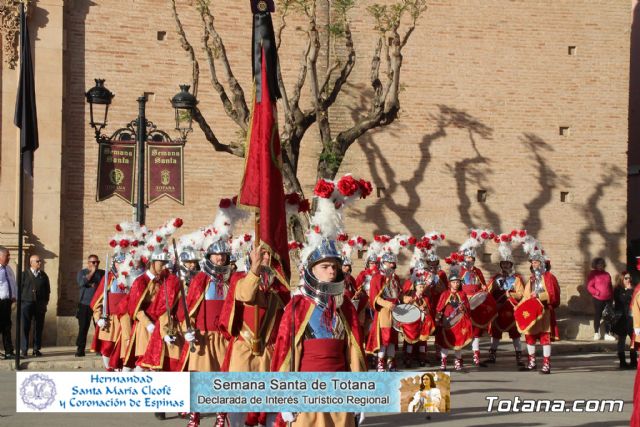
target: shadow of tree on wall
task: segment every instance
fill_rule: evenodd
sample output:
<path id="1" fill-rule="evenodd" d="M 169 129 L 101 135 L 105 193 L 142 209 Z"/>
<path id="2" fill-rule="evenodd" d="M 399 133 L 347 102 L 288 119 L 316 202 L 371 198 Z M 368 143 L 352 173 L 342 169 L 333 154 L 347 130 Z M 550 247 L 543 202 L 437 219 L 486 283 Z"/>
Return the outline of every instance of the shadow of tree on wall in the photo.
<path id="1" fill-rule="evenodd" d="M 610 230 L 605 221 L 603 214 L 603 208 L 601 202 L 607 188 L 620 185 L 620 180 L 626 179 L 626 172 L 616 165 L 603 165 L 604 174 L 585 203 L 585 208 L 579 209 L 579 213 L 584 219 L 587 225 L 579 232 L 579 247 L 583 257 L 581 264 L 585 279 L 589 271 L 592 258 L 600 257 L 613 261 L 613 265 L 608 269 L 612 276 L 619 271 L 626 269 L 626 264 L 618 261 L 622 255 L 619 244 L 610 245 L 606 243 L 592 253 L 593 237 L 598 236 L 605 242 L 619 242 L 625 237 L 626 222 L 622 223 L 617 229 Z M 577 312 L 592 312 L 591 295 L 587 292 L 585 284 L 579 284 L 578 289 L 579 295 L 570 297 L 567 305 L 570 311 Z"/>
<path id="2" fill-rule="evenodd" d="M 520 140 L 523 144 L 531 153 L 530 158 L 536 166 L 537 172 L 536 179 L 540 188 L 531 200 L 523 205 L 527 212 L 527 217 L 523 220 L 522 224 L 532 236 L 538 237 L 542 227 L 541 210 L 552 201 L 553 193 L 553 189 L 559 186 L 565 186 L 569 184 L 570 179 L 565 175 L 559 175 L 551 169 L 546 159 L 546 157 L 551 155 L 554 151 L 553 147 L 536 134 L 530 133 L 524 133 Z"/>
<path id="3" fill-rule="evenodd" d="M 390 232 L 388 213 L 394 214 L 412 235 L 421 236 L 427 231 L 418 221 L 416 215 L 420 208 L 428 208 L 423 203 L 424 193 L 419 193 L 419 186 L 424 180 L 426 171 L 432 159 L 431 150 L 433 144 L 447 136 L 447 129 L 463 129 L 468 132 L 471 143 L 475 145 L 476 136 L 487 139 L 491 137 L 492 129 L 477 120 L 465 112 L 445 105 L 438 105 L 439 114 L 430 115 L 429 120 L 437 125 L 434 131 L 423 136 L 417 150 L 415 164 L 409 165 L 413 171 L 409 178 L 404 180 L 398 180 L 394 169 L 387 160 L 381 147 L 373 141 L 374 134 L 368 134 L 359 141 L 366 157 L 374 184 L 379 187 L 385 187 L 384 196 L 376 203 L 368 207 L 362 215 L 363 219 L 374 223 L 374 233 L 381 233 Z M 398 203 L 396 195 L 405 192 L 408 198 L 407 203 Z M 486 162 L 481 156 L 477 156 L 475 161 Z M 473 172 L 475 179 L 483 179 L 477 173 Z M 464 192 L 463 188 L 457 192 Z M 464 168 L 464 164 L 459 167 Z"/>

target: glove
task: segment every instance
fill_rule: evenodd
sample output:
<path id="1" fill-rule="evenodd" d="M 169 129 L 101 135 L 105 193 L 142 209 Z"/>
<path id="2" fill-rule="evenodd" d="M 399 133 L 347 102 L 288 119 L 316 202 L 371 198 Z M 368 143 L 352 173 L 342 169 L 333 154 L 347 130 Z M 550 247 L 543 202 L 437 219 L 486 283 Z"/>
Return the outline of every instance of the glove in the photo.
<path id="1" fill-rule="evenodd" d="M 184 335 L 184 337 L 187 342 L 191 342 L 195 341 L 195 332 L 186 332 Z"/>
<path id="2" fill-rule="evenodd" d="M 169 335 L 165 335 L 163 339 L 165 343 L 169 344 L 173 344 L 175 342 L 176 338 L 173 336 Z"/>
<path id="3" fill-rule="evenodd" d="M 282 418 L 284 422 L 293 422 L 295 421 L 297 416 L 295 413 L 289 412 L 282 412 Z"/>
<path id="4" fill-rule="evenodd" d="M 638 337 L 640 337 L 640 328 L 634 328 L 635 335 Z"/>
<path id="5" fill-rule="evenodd" d="M 101 318 L 97 321 L 97 326 L 102 329 L 106 326 L 106 322 L 105 319 Z"/>
<path id="6" fill-rule="evenodd" d="M 154 330 L 155 330 L 155 326 L 152 322 L 151 324 L 149 324 L 146 328 L 149 334 L 153 334 Z"/>

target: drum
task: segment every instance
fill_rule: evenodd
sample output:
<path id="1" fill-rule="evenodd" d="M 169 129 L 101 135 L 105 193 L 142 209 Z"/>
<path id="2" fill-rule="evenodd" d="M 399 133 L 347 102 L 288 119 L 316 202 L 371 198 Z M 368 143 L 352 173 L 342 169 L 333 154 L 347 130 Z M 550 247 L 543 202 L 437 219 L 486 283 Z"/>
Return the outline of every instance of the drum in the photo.
<path id="1" fill-rule="evenodd" d="M 471 310 L 474 310 L 485 302 L 489 294 L 486 292 L 481 291 L 469 297 L 469 302 Z"/>
<path id="2" fill-rule="evenodd" d="M 518 332 L 525 333 L 544 315 L 544 307 L 542 303 L 539 299 L 534 297 L 523 301 L 514 309 L 514 316 Z"/>
<path id="3" fill-rule="evenodd" d="M 452 317 L 448 317 L 443 320 L 443 326 L 444 328 L 449 329 L 453 328 L 456 324 L 460 322 L 464 315 L 464 312 L 458 312 L 457 314 Z"/>
<path id="4" fill-rule="evenodd" d="M 470 316 L 474 326 L 481 329 L 485 329 L 498 314 L 498 310 L 496 302 L 492 295 L 483 291 L 481 291 L 469 297 L 469 299 L 471 310 Z"/>
<path id="5" fill-rule="evenodd" d="M 421 319 L 421 310 L 417 306 L 410 304 L 400 304 L 395 306 L 392 312 L 392 316 L 394 320 L 400 323 L 412 323 Z"/>

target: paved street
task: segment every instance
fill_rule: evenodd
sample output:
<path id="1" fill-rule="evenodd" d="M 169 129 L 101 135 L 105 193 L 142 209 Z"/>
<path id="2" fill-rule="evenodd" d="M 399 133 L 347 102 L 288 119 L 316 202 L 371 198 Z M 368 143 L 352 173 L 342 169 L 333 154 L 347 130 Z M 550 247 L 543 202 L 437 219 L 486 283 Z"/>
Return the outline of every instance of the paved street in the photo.
<path id="1" fill-rule="evenodd" d="M 365 426 L 385 427 L 445 425 L 450 426 L 481 426 L 506 427 L 551 426 L 602 427 L 627 426 L 631 411 L 632 389 L 635 371 L 618 371 L 614 353 L 567 355 L 559 355 L 553 359 L 553 374 L 547 376 L 526 372 L 514 372 L 511 354 L 501 353 L 502 359 L 493 367 L 480 371 L 471 368 L 465 373 L 452 373 L 452 410 L 450 414 L 436 414 L 429 420 L 424 415 L 410 414 L 368 414 Z M 135 424 L 139 426 L 170 427 L 186 425 L 186 421 L 177 418 L 176 414 L 168 414 L 170 418 L 162 422 L 155 420 L 152 414 L 15 414 L 15 372 L 0 372 L 0 426 L 23 426 L 44 424 L 48 427 L 66 427 L 70 425 L 69 416 L 75 425 L 124 426 Z M 564 399 L 568 400 L 605 398 L 610 399 L 623 399 L 625 404 L 623 413 L 567 413 L 499 414 L 495 411 L 488 415 L 486 395 L 494 395 L 504 399 L 513 399 L 515 395 L 523 399 Z M 202 425 L 209 427 L 214 421 L 210 416 L 203 420 Z"/>

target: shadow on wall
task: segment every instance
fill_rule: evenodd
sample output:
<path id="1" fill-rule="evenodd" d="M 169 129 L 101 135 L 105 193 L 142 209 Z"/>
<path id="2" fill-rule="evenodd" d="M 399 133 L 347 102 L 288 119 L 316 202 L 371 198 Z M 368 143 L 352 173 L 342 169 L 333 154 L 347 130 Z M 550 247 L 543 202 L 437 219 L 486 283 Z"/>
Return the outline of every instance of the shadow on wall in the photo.
<path id="1" fill-rule="evenodd" d="M 65 8 L 64 26 L 75 30 L 68 35 L 68 50 L 77 53 L 65 55 L 64 75 L 67 80 L 66 84 L 65 101 L 63 108 L 64 126 L 64 135 L 62 155 L 63 187 L 63 202 L 61 208 L 61 235 L 65 236 L 61 246 L 61 260 L 58 281 L 58 299 L 57 316 L 73 316 L 78 298 L 77 286 L 75 282 L 75 276 L 83 261 L 83 237 L 85 233 L 83 200 L 85 193 L 85 174 L 74 171 L 85 171 L 85 153 L 87 144 L 94 143 L 93 140 L 85 141 L 85 130 L 87 126 L 85 119 L 85 105 L 84 94 L 87 88 L 92 86 L 93 81 L 86 81 L 85 62 L 86 51 L 85 44 L 85 26 L 90 7 L 96 4 L 92 2 L 74 1 L 72 7 Z M 71 164 L 74 167 L 64 167 Z"/>

